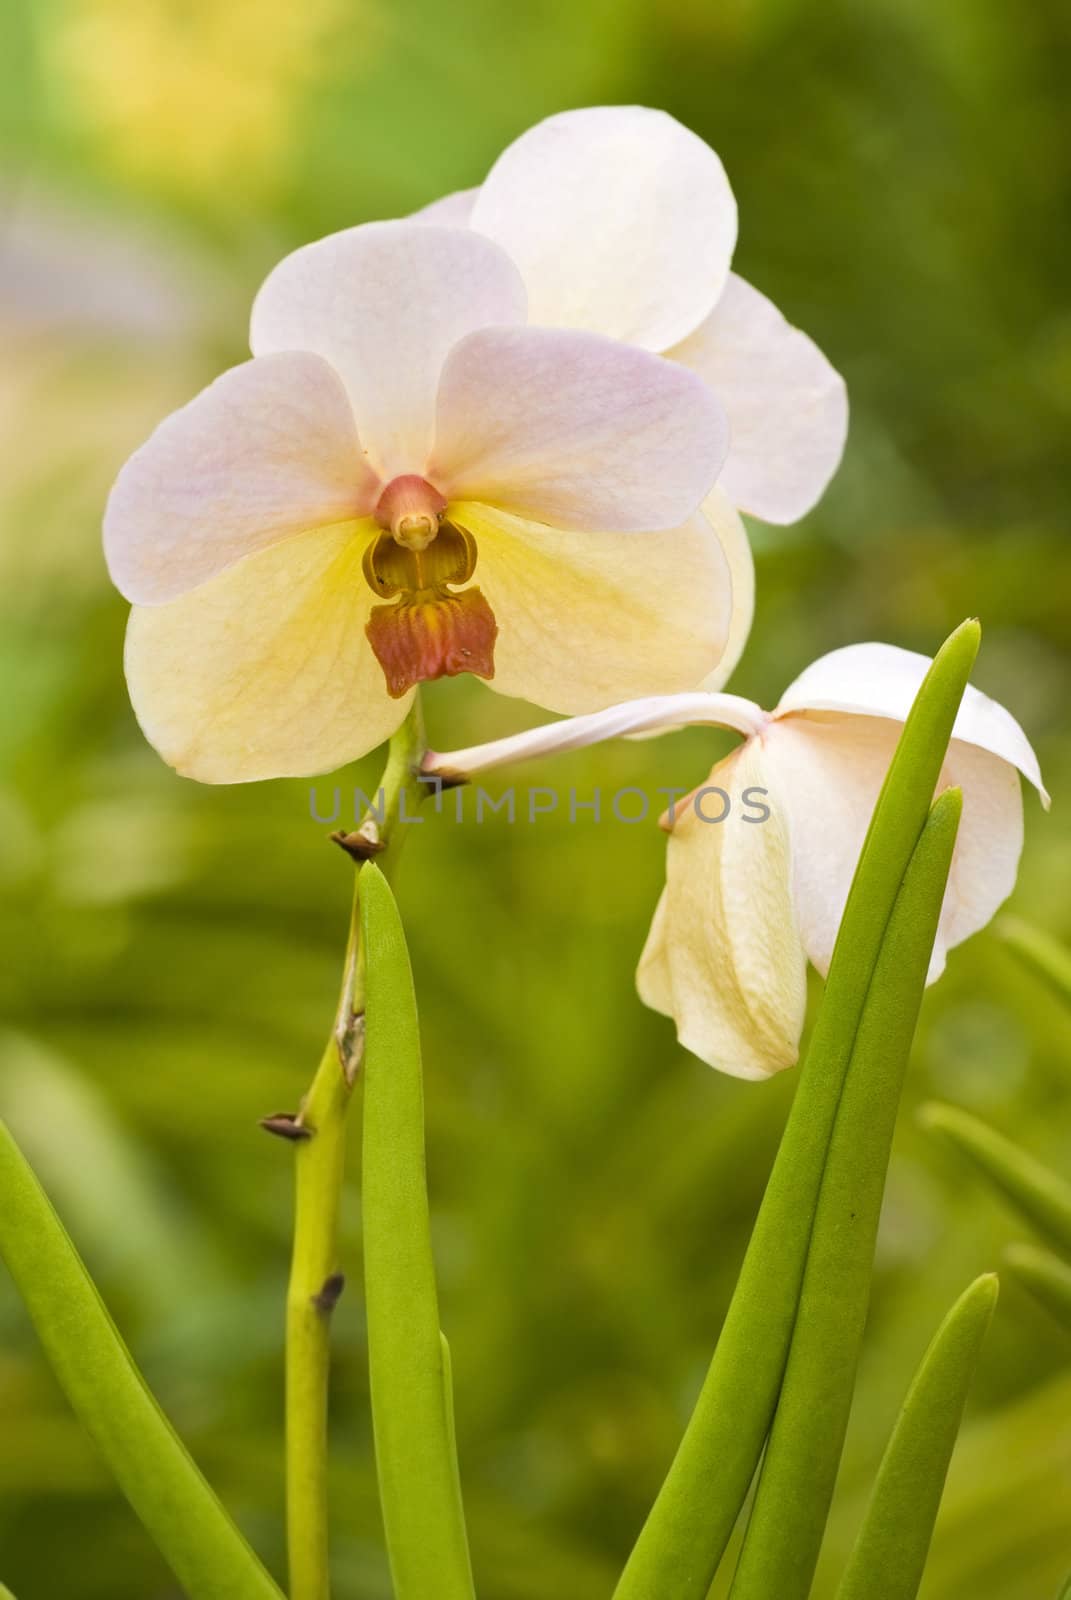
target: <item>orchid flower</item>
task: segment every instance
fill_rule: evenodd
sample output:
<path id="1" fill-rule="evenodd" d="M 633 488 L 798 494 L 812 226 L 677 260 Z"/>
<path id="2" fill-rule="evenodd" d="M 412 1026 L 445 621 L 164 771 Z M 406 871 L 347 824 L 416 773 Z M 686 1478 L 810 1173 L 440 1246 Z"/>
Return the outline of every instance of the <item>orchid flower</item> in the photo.
<path id="1" fill-rule="evenodd" d="M 458 780 L 509 761 L 576 748 L 613 736 L 671 730 L 685 724 L 713 724 L 740 732 L 744 742 L 714 767 L 706 784 L 674 802 L 662 823 L 669 829 L 667 878 L 636 976 L 644 1003 L 674 1019 L 681 1044 L 713 1066 L 738 1077 L 761 1079 L 796 1062 L 805 1013 L 807 960 L 825 976 L 869 820 L 907 713 L 931 662 L 921 655 L 878 642 L 842 648 L 820 658 L 789 686 L 772 714 L 739 696 L 711 693 L 651 697 L 467 750 L 427 756 L 425 772 Z M 941 975 L 947 951 L 987 924 L 1014 887 L 1024 836 L 1019 772 L 1035 786 L 1048 807 L 1037 759 L 1021 727 L 1003 707 L 968 685 L 938 787 L 960 786 L 964 797 L 963 814 L 928 979 Z"/>
<path id="2" fill-rule="evenodd" d="M 231 369 L 159 428 L 119 473 L 105 515 L 105 550 L 114 583 L 133 604 L 125 664 L 134 709 L 149 740 L 180 773 L 213 783 L 326 772 L 371 750 L 400 727 L 419 682 L 468 671 L 552 711 L 584 712 L 643 691 L 691 689 L 713 671 L 746 621 L 734 623 L 731 566 L 719 527 L 698 512 L 728 452 L 724 410 L 697 373 L 601 331 L 528 326 L 528 295 L 519 270 L 501 245 L 468 229 L 407 221 L 362 225 L 299 249 L 271 272 L 253 306 L 250 361 Z"/>
<path id="3" fill-rule="evenodd" d="M 732 433 L 728 460 L 704 508 L 731 553 L 736 604 L 733 638 L 706 687 L 720 688 L 746 641 L 753 599 L 753 569 L 739 509 L 772 523 L 793 523 L 818 501 L 841 458 L 848 423 L 845 383 L 813 342 L 788 322 L 765 296 L 729 269 L 738 230 L 736 204 L 720 158 L 699 138 L 663 111 L 631 106 L 587 108 L 554 115 L 529 130 L 502 152 L 481 187 L 447 196 L 416 214 L 419 220 L 470 227 L 504 246 L 525 280 L 533 320 L 549 325 L 594 331 L 658 352 L 698 373 L 716 393 L 728 413 Z"/>

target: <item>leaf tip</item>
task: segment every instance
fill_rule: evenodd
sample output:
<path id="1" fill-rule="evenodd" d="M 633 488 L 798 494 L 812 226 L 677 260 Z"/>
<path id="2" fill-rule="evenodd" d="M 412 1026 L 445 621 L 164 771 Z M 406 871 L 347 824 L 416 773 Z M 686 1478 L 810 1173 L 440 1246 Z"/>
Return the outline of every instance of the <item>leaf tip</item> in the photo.
<path id="1" fill-rule="evenodd" d="M 987 1308 L 991 1316 L 999 1298 L 1000 1282 L 998 1272 L 990 1271 L 979 1276 L 969 1287 L 964 1297 Z"/>
<path id="2" fill-rule="evenodd" d="M 935 664 L 948 661 L 950 657 L 962 658 L 961 669 L 966 677 L 972 668 L 980 647 L 982 633 L 980 621 L 975 616 L 966 619 L 949 635 L 940 648 L 935 658 Z"/>

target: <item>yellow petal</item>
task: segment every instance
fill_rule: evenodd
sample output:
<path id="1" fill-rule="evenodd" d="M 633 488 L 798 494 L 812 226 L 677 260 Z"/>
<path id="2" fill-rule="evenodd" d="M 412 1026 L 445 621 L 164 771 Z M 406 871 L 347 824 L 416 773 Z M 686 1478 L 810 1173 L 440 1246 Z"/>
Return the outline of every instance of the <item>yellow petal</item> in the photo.
<path id="1" fill-rule="evenodd" d="M 715 667 L 731 630 L 732 591 L 727 561 L 713 528 L 700 513 L 675 531 L 642 534 L 568 533 L 474 502 L 451 504 L 449 516 L 472 531 L 479 549 L 475 577 L 499 624 L 492 688 L 558 712 L 582 714 L 636 696 L 680 691 L 696 687 Z"/>
<path id="2" fill-rule="evenodd" d="M 769 796 L 753 796 L 745 805 L 745 791 L 768 788 L 760 741 L 754 738 L 716 766 L 707 784 L 728 794 L 731 808 L 722 821 L 703 820 L 720 816 L 726 803 L 715 794 L 680 803 L 667 854 L 667 881 L 636 976 L 640 995 L 649 1006 L 675 1018 L 680 1043 L 712 1066 L 735 1076 L 759 1080 L 796 1062 L 806 1003 L 805 961 L 792 907 L 788 838 L 784 818 Z M 759 804 L 771 807 L 766 820 L 746 820 L 759 817 Z"/>
<path id="3" fill-rule="evenodd" d="M 364 630 L 376 599 L 363 576 L 362 557 L 376 526 L 368 521 L 311 530 L 246 559 L 174 602 L 132 610 L 126 643 L 126 670 L 132 703 L 142 730 L 167 762 L 184 775 L 212 784 L 328 772 L 381 744 L 399 725 L 413 696 L 392 700 Z"/>
<path id="4" fill-rule="evenodd" d="M 748 535 L 742 519 L 720 488 L 715 487 L 708 495 L 701 509 L 718 538 L 729 570 L 732 599 L 732 609 L 727 639 L 716 666 L 700 686 L 712 692 L 721 689 L 729 679 L 739 660 L 748 638 L 754 615 L 755 591 L 754 561 Z"/>

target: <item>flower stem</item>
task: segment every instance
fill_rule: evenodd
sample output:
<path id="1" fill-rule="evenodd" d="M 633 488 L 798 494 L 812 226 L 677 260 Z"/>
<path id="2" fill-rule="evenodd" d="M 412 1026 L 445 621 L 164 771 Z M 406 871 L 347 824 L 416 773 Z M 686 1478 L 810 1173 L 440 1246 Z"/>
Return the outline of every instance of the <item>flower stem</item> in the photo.
<path id="1" fill-rule="evenodd" d="M 295 1227 L 286 1319 L 287 1517 L 291 1600 L 327 1600 L 330 1594 L 327 1495 L 328 1397 L 331 1313 L 343 1287 L 338 1258 L 338 1223 L 345 1158 L 346 1118 L 363 1044 L 364 966 L 356 881 L 341 992 L 335 1024 L 294 1127 L 295 1171 Z M 419 702 L 415 704 L 392 739 L 376 805 L 346 847 L 361 839 L 370 854 L 385 848 L 400 821 L 412 820 L 427 786 L 418 779 L 425 743 Z M 396 861 L 405 832 L 403 828 L 383 864 L 388 872 Z"/>

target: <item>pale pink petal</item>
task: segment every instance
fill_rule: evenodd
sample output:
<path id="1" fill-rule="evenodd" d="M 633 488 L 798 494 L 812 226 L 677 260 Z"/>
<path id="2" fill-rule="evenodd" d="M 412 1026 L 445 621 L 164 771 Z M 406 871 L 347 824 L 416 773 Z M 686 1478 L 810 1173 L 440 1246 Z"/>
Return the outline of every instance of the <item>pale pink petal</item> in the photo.
<path id="1" fill-rule="evenodd" d="M 736 237 L 736 205 L 721 161 L 704 142 L 664 112 L 640 107 L 596 107 L 554 115 L 525 133 L 500 156 L 478 194 L 472 213 L 472 227 L 498 241 L 518 264 L 528 289 L 532 323 L 590 329 L 660 352 L 688 336 L 711 311 L 724 286 Z"/>
<path id="2" fill-rule="evenodd" d="M 434 429 L 435 403 L 442 367 L 449 350 L 466 335 L 489 324 L 519 324 L 525 321 L 525 291 L 517 270 L 498 246 L 476 233 L 409 220 L 370 224 L 333 235 L 298 250 L 278 264 L 261 288 L 252 311 L 251 343 L 255 354 L 294 349 L 313 351 L 328 360 L 344 380 L 371 464 L 382 477 L 425 472 Z"/>
<path id="3" fill-rule="evenodd" d="M 957 785 L 963 790 L 963 812 L 928 981 L 932 982 L 943 971 L 945 953 L 988 924 L 1015 887 L 1024 839 L 1023 804 L 1019 775 L 1013 765 L 975 744 L 955 740 L 950 744 L 940 786 Z"/>
<path id="4" fill-rule="evenodd" d="M 595 334 L 553 329 L 486 329 L 463 340 L 447 358 L 439 394 L 438 427 L 430 477 L 448 498 L 478 500 L 560 528 L 637 532 L 673 527 L 693 514 L 711 487 L 728 448 L 727 426 L 718 402 L 700 379 L 664 359 Z"/>
<path id="5" fill-rule="evenodd" d="M 412 214 L 410 220 L 464 228 L 469 226 L 474 203 L 479 191 L 478 187 L 451 193 L 431 203 Z"/>
<path id="6" fill-rule="evenodd" d="M 752 739 L 713 769 L 704 789 L 722 789 L 731 807 L 719 822 L 725 810 L 724 796 L 700 791 L 678 811 L 668 845 L 667 881 L 637 973 L 638 990 L 646 1004 L 675 1018 L 680 1044 L 714 1067 L 738 1077 L 759 1079 L 795 1063 L 806 1006 L 805 960 L 795 921 L 791 893 L 788 837 L 782 813 L 774 805 L 763 822 L 759 806 L 770 784 L 761 743 Z M 749 790 L 753 805 L 743 803 Z"/>
<path id="7" fill-rule="evenodd" d="M 124 466 L 111 492 L 104 519 L 105 554 L 114 584 L 130 599 L 141 604 L 163 603 L 193 588 L 245 556 L 307 529 L 368 514 L 378 486 L 364 456 L 345 389 L 331 367 L 317 355 L 293 352 L 256 359 L 228 371 L 180 411 L 167 418 Z"/>
<path id="8" fill-rule="evenodd" d="M 771 302 L 737 275 L 732 274 L 713 312 L 693 334 L 666 354 L 700 374 L 718 395 L 730 418 L 731 448 L 718 485 L 733 504 L 771 523 L 790 523 L 805 514 L 821 496 L 841 459 L 847 433 L 848 407 L 844 381 L 809 337 L 789 324 Z"/>
<path id="9" fill-rule="evenodd" d="M 569 533 L 472 502 L 459 502 L 450 511 L 475 537 L 478 555 L 474 579 L 492 608 L 499 626 L 491 688 L 561 713 L 587 713 L 642 694 L 684 691 L 700 683 L 718 659 L 731 625 L 732 594 L 724 554 L 708 523 L 698 515 L 674 530 L 629 536 L 599 532 Z"/>
<path id="10" fill-rule="evenodd" d="M 184 775 L 208 783 L 233 783 L 330 771 L 361 756 L 387 739 L 400 723 L 413 697 L 389 698 L 383 672 L 366 638 L 365 627 L 376 600 L 362 572 L 362 555 L 378 529 L 366 522 L 320 529 L 253 555 L 170 604 L 132 610 L 128 631 L 125 664 L 132 704 L 143 732 L 167 762 Z"/>
<path id="11" fill-rule="evenodd" d="M 775 716 L 783 716 L 796 711 L 820 710 L 844 711 L 904 721 L 932 660 L 925 656 L 883 643 L 860 643 L 834 651 L 814 662 L 783 693 Z M 1042 780 L 1037 758 L 1019 723 L 1003 706 L 968 684 L 954 727 L 953 737 L 987 750 L 1016 767 L 1038 790 L 1047 809 L 1050 802 Z"/>
<path id="12" fill-rule="evenodd" d="M 771 724 L 764 735 L 772 801 L 788 816 L 796 913 L 806 954 L 821 973 L 827 971 L 854 871 L 877 798 L 899 736 L 899 727 L 888 719 L 828 712 L 791 716 Z M 1022 802 L 1018 775 L 1013 765 L 973 744 L 953 740 L 936 789 L 959 785 L 964 795 L 963 813 L 928 981 L 933 981 L 943 969 L 947 950 L 984 926 L 1013 889 L 1023 838 Z"/>

